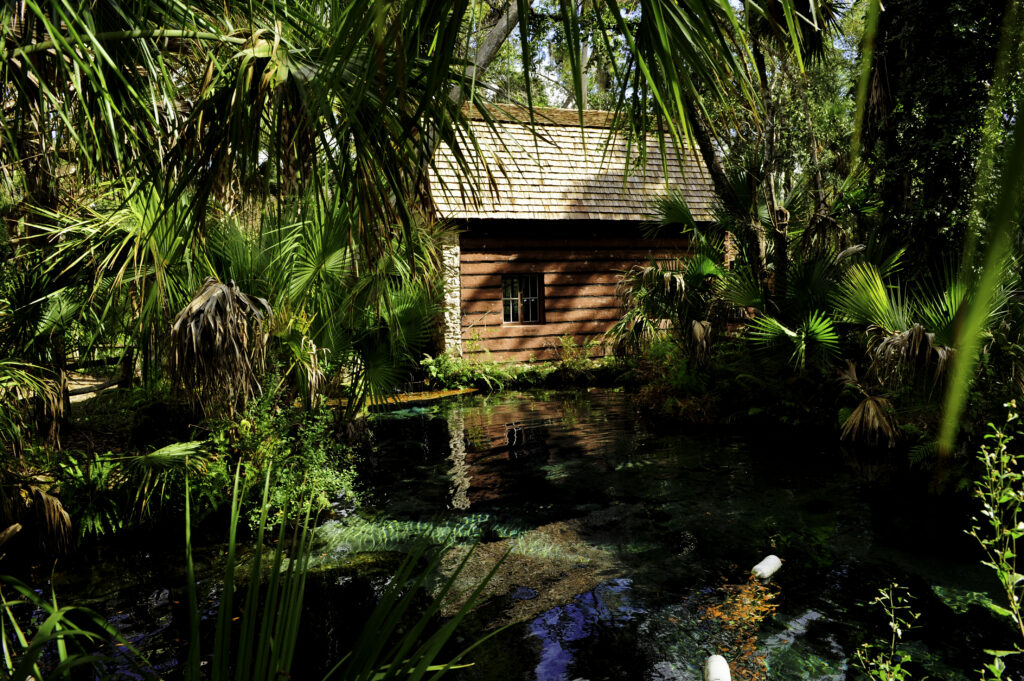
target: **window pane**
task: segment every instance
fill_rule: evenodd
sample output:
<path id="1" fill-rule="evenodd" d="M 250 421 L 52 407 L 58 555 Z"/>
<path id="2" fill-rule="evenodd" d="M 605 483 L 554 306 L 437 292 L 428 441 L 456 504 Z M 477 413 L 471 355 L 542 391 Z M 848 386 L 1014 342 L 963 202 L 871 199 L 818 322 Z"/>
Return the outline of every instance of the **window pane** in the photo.
<path id="1" fill-rule="evenodd" d="M 541 316 L 540 308 L 541 276 L 534 274 L 503 276 L 501 281 L 502 291 L 502 311 L 503 323 L 539 323 Z"/>
<path id="2" fill-rule="evenodd" d="M 521 279 L 522 322 L 540 322 L 539 307 L 539 275 L 524 275 Z"/>
<path id="3" fill-rule="evenodd" d="M 538 321 L 537 308 L 537 302 L 536 298 L 531 298 L 529 299 L 524 299 L 523 304 L 523 317 L 522 321 L 527 322 L 534 322 Z"/>

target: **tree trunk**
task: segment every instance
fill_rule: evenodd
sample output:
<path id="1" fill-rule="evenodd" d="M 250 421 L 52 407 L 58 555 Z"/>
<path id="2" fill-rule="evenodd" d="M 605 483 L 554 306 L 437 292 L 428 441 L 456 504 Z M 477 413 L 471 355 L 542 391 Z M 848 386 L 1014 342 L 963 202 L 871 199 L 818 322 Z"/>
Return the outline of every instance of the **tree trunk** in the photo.
<path id="1" fill-rule="evenodd" d="M 586 111 L 589 107 L 588 104 L 588 87 L 587 70 L 591 55 L 590 45 L 581 36 L 580 65 L 581 100 L 579 103 L 579 108 Z M 581 15 L 589 11 L 591 4 L 589 0 L 582 0 L 581 7 Z"/>
<path id="2" fill-rule="evenodd" d="M 764 275 L 767 238 L 757 218 L 756 208 L 751 219 L 751 206 L 739 206 L 739 200 L 734 191 L 718 155 L 710 132 L 705 121 L 699 111 L 690 110 L 691 128 L 699 150 L 710 175 L 717 194 L 725 209 L 734 217 L 740 232 L 737 236 L 738 244 L 758 281 L 762 281 Z"/>
<path id="3" fill-rule="evenodd" d="M 590 58 L 590 49 L 587 43 L 583 42 L 581 46 L 580 63 L 580 72 L 581 100 L 579 103 L 581 109 L 588 110 L 588 88 L 589 86 L 586 71 Z"/>
<path id="4" fill-rule="evenodd" d="M 774 244 L 774 263 L 775 269 L 774 286 L 775 302 L 785 296 L 788 283 L 788 271 L 789 267 L 788 256 L 788 234 L 789 212 L 784 208 L 778 207 L 773 217 L 774 228 L 773 232 Z"/>
<path id="5" fill-rule="evenodd" d="M 504 12 L 480 44 L 472 63 L 468 66 L 465 72 L 465 79 L 470 81 L 479 79 L 488 66 L 493 62 L 502 46 L 519 22 L 519 7 L 518 0 L 510 0 L 507 4 Z M 449 97 L 457 106 L 461 106 L 465 101 L 467 94 L 461 85 L 456 85 L 450 90 Z"/>
<path id="6" fill-rule="evenodd" d="M 511 0 L 506 4 L 504 12 L 482 41 L 472 62 L 465 71 L 465 80 L 472 81 L 479 78 L 496 57 L 501 47 L 520 20 L 518 0 Z M 423 131 L 423 157 L 419 175 L 411 185 L 412 195 L 417 196 L 423 214 L 429 216 L 433 215 L 433 210 L 428 183 L 428 173 L 429 165 L 441 139 L 434 128 L 428 127 Z M 449 97 L 457 109 L 462 107 L 468 94 L 461 83 L 453 86 L 449 91 Z M 535 1 L 529 0 L 528 5 Z"/>

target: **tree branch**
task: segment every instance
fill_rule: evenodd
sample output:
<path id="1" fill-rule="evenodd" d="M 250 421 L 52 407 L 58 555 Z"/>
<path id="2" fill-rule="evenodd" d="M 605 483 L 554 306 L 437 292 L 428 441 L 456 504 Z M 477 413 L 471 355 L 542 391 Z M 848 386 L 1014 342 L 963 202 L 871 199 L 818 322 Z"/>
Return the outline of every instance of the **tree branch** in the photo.
<path id="1" fill-rule="evenodd" d="M 509 0 L 503 13 L 481 42 L 472 63 L 465 70 L 465 81 L 477 80 L 496 57 L 501 47 L 519 22 L 519 5 L 517 0 Z M 450 98 L 460 107 L 465 100 L 466 96 L 464 88 L 460 85 L 455 85 L 450 92 Z"/>

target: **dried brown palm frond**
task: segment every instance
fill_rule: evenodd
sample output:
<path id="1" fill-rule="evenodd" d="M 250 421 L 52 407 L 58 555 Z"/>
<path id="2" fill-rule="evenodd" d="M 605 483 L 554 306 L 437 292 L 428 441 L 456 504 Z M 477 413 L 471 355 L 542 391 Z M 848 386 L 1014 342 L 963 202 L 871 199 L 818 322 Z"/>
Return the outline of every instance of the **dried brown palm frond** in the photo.
<path id="1" fill-rule="evenodd" d="M 894 447 L 898 431 L 898 425 L 892 414 L 892 408 L 888 399 L 882 396 L 870 395 L 865 395 L 863 399 L 851 413 L 842 426 L 841 438 L 861 443 L 878 444 L 885 441 L 889 447 Z"/>
<path id="2" fill-rule="evenodd" d="M 0 533 L 0 548 L 9 540 L 23 529 L 23 526 L 19 523 L 13 523 L 1 532 Z"/>
<path id="3" fill-rule="evenodd" d="M 211 277 L 206 280 L 197 295 L 176 317 L 171 326 L 171 348 L 168 367 L 170 377 L 192 405 L 208 415 L 225 411 L 229 414 L 244 406 L 248 399 L 259 392 L 258 374 L 262 371 L 272 315 L 272 311 L 266 300 L 245 294 L 234 283 L 224 284 Z"/>
<path id="4" fill-rule="evenodd" d="M 710 350 L 712 342 L 712 324 L 706 320 L 693 320 L 690 325 L 690 333 L 688 338 L 688 342 L 690 354 L 696 361 L 699 365 L 703 366 L 707 361 L 710 355 Z"/>
<path id="5" fill-rule="evenodd" d="M 8 526 L 4 542 L 23 528 L 31 528 L 32 539 L 40 548 L 59 553 L 68 547 L 71 535 L 71 519 L 58 498 L 48 491 L 48 481 L 26 469 L 22 468 L 14 470 L 6 469 L 0 475 L 0 524 Z M 12 530 L 13 526 L 18 526 L 18 530 Z"/>
<path id="6" fill-rule="evenodd" d="M 37 527 L 42 530 L 42 534 L 45 542 L 50 543 L 57 549 L 62 549 L 68 546 L 71 530 L 71 518 L 57 497 L 50 494 L 39 487 L 33 486 L 28 489 L 28 506 L 32 513 Z"/>
<path id="7" fill-rule="evenodd" d="M 853 386 L 863 391 L 857 369 L 857 363 L 846 359 L 845 366 L 837 371 L 837 379 L 840 383 Z"/>
<path id="8" fill-rule="evenodd" d="M 56 425 L 63 413 L 63 402 L 57 382 L 47 376 L 46 370 L 33 365 L 11 360 L 0 361 L 0 444 L 10 446 L 14 453 L 20 455 L 24 443 L 29 439 L 28 432 L 34 430 L 48 436 L 51 443 L 56 444 Z"/>
<path id="9" fill-rule="evenodd" d="M 898 432 L 898 424 L 892 413 L 891 403 L 885 396 L 869 394 L 858 375 L 857 364 L 848 360 L 845 367 L 838 372 L 838 381 L 854 388 L 862 394 L 862 400 L 842 424 L 841 438 L 856 442 L 876 445 L 885 440 L 889 447 L 894 446 Z"/>
<path id="10" fill-rule="evenodd" d="M 937 384 L 944 375 L 955 353 L 954 348 L 935 343 L 935 334 L 927 331 L 919 324 L 913 324 L 906 330 L 883 334 L 876 337 L 870 348 L 872 359 L 872 370 L 884 384 L 895 385 L 904 381 L 913 381 L 916 377 L 931 374 L 933 386 Z"/>

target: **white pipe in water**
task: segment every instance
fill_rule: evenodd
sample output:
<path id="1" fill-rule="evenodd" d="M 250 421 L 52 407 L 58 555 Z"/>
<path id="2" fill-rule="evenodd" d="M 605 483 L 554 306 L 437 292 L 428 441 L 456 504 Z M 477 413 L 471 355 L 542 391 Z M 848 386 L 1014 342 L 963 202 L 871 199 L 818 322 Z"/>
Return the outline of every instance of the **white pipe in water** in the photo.
<path id="1" fill-rule="evenodd" d="M 764 580 L 770 579 L 782 566 L 782 562 L 780 558 L 775 555 L 769 555 L 751 569 L 752 574 L 759 579 Z"/>
<path id="2" fill-rule="evenodd" d="M 706 662 L 704 672 L 704 681 L 731 681 L 731 673 L 728 663 L 722 655 L 711 655 Z"/>

